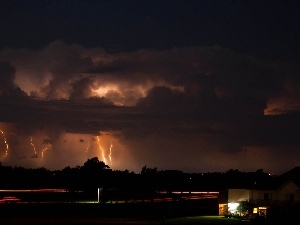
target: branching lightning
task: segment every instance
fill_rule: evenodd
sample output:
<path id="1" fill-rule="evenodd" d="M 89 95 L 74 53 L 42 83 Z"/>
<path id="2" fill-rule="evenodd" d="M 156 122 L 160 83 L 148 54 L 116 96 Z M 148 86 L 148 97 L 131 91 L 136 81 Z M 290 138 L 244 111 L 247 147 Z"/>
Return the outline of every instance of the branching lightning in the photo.
<path id="1" fill-rule="evenodd" d="M 103 148 L 100 146 L 100 143 L 99 136 L 97 136 L 97 140 L 99 149 L 100 149 L 102 154 L 103 161 L 106 165 L 106 160 Z"/>
<path id="2" fill-rule="evenodd" d="M 52 145 L 50 144 L 48 144 L 47 147 L 42 150 L 41 155 L 41 160 L 45 159 L 44 158 L 44 152 L 48 150 L 50 149 L 48 148 Z"/>
<path id="3" fill-rule="evenodd" d="M 47 148 L 46 146 L 45 148 L 41 150 L 41 160 L 43 160 L 44 159 L 44 155 L 45 151 L 49 150 L 49 147 L 52 146 L 51 142 L 52 141 L 48 139 L 44 139 L 43 142 L 43 144 L 47 144 Z M 31 136 L 30 138 L 31 144 L 33 148 L 34 152 L 34 154 L 30 157 L 33 158 L 38 158 L 38 154 L 37 153 L 36 148 L 33 142 L 33 138 Z"/>
<path id="4" fill-rule="evenodd" d="M 96 135 L 95 140 L 97 140 L 98 148 L 101 152 L 102 158 L 104 163 L 107 164 L 107 161 L 106 156 L 107 156 L 111 167 L 112 163 L 112 149 L 113 147 L 112 140 L 109 147 L 109 149 L 110 150 L 106 151 L 106 155 L 105 152 L 104 148 L 101 145 L 100 143 L 100 139 L 98 135 L 97 137 Z"/>

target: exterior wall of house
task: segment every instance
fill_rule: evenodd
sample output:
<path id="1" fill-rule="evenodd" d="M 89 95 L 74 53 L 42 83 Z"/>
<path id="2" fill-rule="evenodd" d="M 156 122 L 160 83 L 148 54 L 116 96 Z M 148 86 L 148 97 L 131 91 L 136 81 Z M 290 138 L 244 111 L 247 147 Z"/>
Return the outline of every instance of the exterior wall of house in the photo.
<path id="1" fill-rule="evenodd" d="M 295 184 L 292 182 L 287 182 L 287 183 L 277 190 L 261 190 L 239 189 L 229 189 L 228 192 L 228 202 L 239 202 L 243 201 L 256 202 L 262 202 L 283 201 L 300 201 L 300 194 L 299 187 Z"/>
<path id="2" fill-rule="evenodd" d="M 250 200 L 256 201 L 259 200 L 259 201 L 266 200 L 264 201 L 268 200 L 272 200 L 274 199 L 274 195 L 275 191 L 271 190 L 251 190 L 252 194 L 252 198 Z"/>
<path id="3" fill-rule="evenodd" d="M 297 193 L 297 190 L 299 190 L 299 187 L 292 182 L 289 182 L 287 183 L 276 191 L 274 194 L 274 200 L 281 201 L 290 201 L 294 202 L 295 201 L 299 201 L 299 193 Z"/>
<path id="4" fill-rule="evenodd" d="M 225 212 L 230 213 L 232 212 L 232 203 L 240 203 L 244 201 L 247 201 L 253 204 L 254 208 L 253 209 L 253 214 L 255 208 L 258 214 L 264 213 L 262 214 L 266 215 L 266 209 L 270 207 L 271 205 L 275 204 L 300 202 L 300 189 L 293 181 L 289 181 L 276 190 L 265 190 L 243 189 L 228 189 L 228 198 L 227 205 L 225 201 L 219 202 L 219 214 L 223 216 Z"/>
<path id="5" fill-rule="evenodd" d="M 250 199 L 250 190 L 248 189 L 229 189 L 228 192 L 228 202 L 234 202 L 249 201 Z"/>

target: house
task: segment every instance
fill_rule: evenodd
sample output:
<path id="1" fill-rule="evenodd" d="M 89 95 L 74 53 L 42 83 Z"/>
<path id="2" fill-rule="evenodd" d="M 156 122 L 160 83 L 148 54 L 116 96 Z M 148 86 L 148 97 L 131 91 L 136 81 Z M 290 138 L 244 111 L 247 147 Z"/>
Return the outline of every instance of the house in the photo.
<path id="1" fill-rule="evenodd" d="M 220 192 L 219 201 L 219 215 L 242 215 L 246 214 L 255 215 L 267 215 L 269 207 L 284 207 L 300 203 L 300 167 L 295 167 L 295 168 L 281 175 L 276 177 L 272 177 L 268 180 L 263 180 L 254 183 L 251 187 L 237 188 L 229 188 L 221 194 Z"/>

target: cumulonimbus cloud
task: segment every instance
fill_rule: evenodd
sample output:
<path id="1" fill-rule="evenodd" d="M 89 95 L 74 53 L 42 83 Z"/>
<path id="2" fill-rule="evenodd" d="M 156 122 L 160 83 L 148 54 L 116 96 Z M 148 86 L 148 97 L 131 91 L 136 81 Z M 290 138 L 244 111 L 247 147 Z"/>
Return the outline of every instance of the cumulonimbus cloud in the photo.
<path id="1" fill-rule="evenodd" d="M 217 46 L 205 47 L 175 48 L 163 51 L 141 50 L 134 52 L 107 53 L 100 48 L 85 48 L 76 44 L 68 45 L 59 39 L 38 50 L 22 49 L 5 49 L 0 52 L 1 107 L 6 109 L 0 113 L 0 120 L 13 124 L 6 132 L 14 133 L 16 129 L 24 135 L 19 140 L 26 140 L 26 148 L 32 149 L 28 137 L 39 136 L 40 149 L 49 145 L 57 147 L 56 154 L 62 154 L 58 148 L 75 151 L 76 147 L 84 149 L 91 149 L 87 143 L 97 147 L 97 137 L 102 132 L 113 132 L 126 153 L 131 154 L 139 166 L 149 159 L 161 156 L 160 165 L 173 153 L 178 155 L 178 163 L 183 150 L 187 152 L 186 157 L 192 157 L 192 151 L 197 159 L 205 152 L 209 155 L 209 149 L 213 149 L 214 154 L 218 153 L 235 155 L 244 154 L 244 148 L 271 147 L 275 136 L 278 145 L 290 144 L 299 145 L 297 128 L 291 124 L 283 126 L 289 138 L 279 131 L 275 132 L 271 124 L 277 124 L 282 127 L 282 117 L 276 116 L 272 117 L 272 123 L 264 115 L 269 104 L 276 105 L 284 100 L 296 99 L 299 93 L 291 90 L 299 84 L 294 73 L 282 73 L 282 67 L 260 61 L 250 56 L 240 54 Z M 67 134 L 85 135 L 86 139 L 82 138 L 83 142 L 71 141 L 64 136 Z M 282 113 L 290 111 L 288 101 L 284 101 L 287 104 L 279 104 Z M 17 137 L 8 135 L 10 143 Z M 197 166 L 195 161 L 190 169 Z M 297 117 L 292 120 L 298 123 Z M 292 109 L 296 109 L 294 101 Z M 23 158 L 23 153 L 17 156 Z"/>

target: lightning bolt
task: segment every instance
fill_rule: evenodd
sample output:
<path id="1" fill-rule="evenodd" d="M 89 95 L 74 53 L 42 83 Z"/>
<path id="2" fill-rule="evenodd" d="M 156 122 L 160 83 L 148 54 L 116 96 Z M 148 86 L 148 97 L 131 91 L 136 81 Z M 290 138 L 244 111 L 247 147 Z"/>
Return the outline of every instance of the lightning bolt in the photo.
<path id="1" fill-rule="evenodd" d="M 0 131 L 1 132 L 3 137 L 4 143 L 6 147 L 4 156 L 1 158 L 5 158 L 8 154 L 8 151 L 9 147 L 6 139 L 5 136 L 4 132 L 1 130 Z"/>
<path id="2" fill-rule="evenodd" d="M 112 140 L 111 143 L 109 151 L 109 156 L 111 166 L 112 164 L 112 156 L 111 158 L 112 153 L 112 149 L 113 145 L 112 144 Z"/>
<path id="3" fill-rule="evenodd" d="M 48 148 L 52 145 L 50 144 L 48 144 L 48 146 L 42 150 L 41 155 L 42 156 L 41 159 L 42 161 L 44 157 L 44 152 L 48 150 L 50 149 Z"/>
<path id="4" fill-rule="evenodd" d="M 86 150 L 86 152 L 87 154 L 90 147 L 91 143 L 91 139 L 88 144 Z"/>
<path id="5" fill-rule="evenodd" d="M 33 147 L 34 155 L 33 153 L 32 158 L 37 158 L 37 154 L 35 146 L 33 143 L 33 139 L 34 138 L 30 137 L 30 142 L 32 143 L 30 143 Z"/>
<path id="6" fill-rule="evenodd" d="M 97 136 L 97 140 L 99 149 L 100 149 L 102 154 L 103 161 L 106 165 L 106 160 L 103 148 L 100 146 L 100 143 L 99 136 Z"/>

